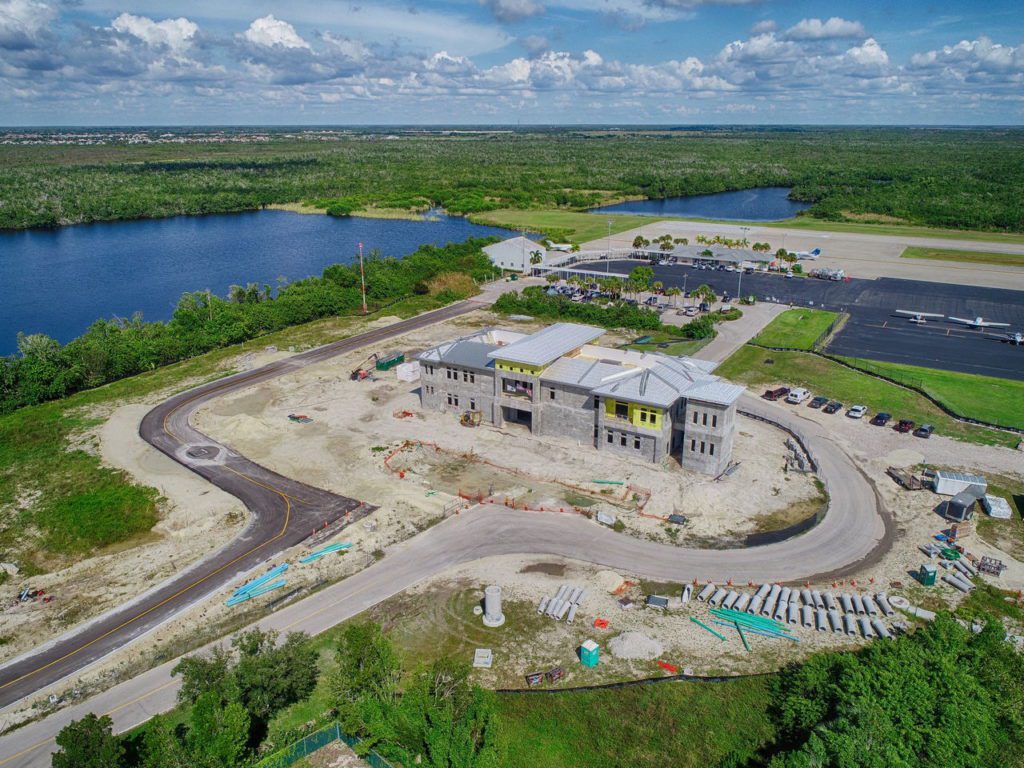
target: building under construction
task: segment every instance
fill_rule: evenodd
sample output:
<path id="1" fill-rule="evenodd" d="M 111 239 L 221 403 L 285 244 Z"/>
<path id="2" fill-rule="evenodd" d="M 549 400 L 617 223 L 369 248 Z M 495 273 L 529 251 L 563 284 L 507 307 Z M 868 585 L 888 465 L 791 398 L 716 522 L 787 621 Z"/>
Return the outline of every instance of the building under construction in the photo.
<path id="1" fill-rule="evenodd" d="M 736 403 L 744 388 L 726 382 L 712 373 L 716 363 L 690 358 L 596 346 L 591 343 L 605 332 L 601 328 L 560 322 L 529 335 L 502 329 L 489 329 L 436 346 L 420 354 L 422 404 L 425 409 L 457 412 L 480 412 L 482 420 L 497 425 L 521 425 L 535 434 L 567 437 L 603 450 L 637 456 L 656 463 L 674 455 L 685 468 L 717 475 L 729 465 L 735 429 Z"/>

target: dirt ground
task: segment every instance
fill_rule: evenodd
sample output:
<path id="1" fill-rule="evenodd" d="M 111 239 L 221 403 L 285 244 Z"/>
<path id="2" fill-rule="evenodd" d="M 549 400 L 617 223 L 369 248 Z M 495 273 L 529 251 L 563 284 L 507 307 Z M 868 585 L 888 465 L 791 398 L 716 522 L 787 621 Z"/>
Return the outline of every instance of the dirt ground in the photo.
<path id="1" fill-rule="evenodd" d="M 741 417 L 733 452 L 740 468 L 722 481 L 682 470 L 676 463 L 662 466 L 605 453 L 567 439 L 535 436 L 514 428 L 499 429 L 486 425 L 471 429 L 459 426 L 457 414 L 426 412 L 420 408 L 417 382 L 399 382 L 394 372 L 377 373 L 375 381 L 351 382 L 348 373 L 366 358 L 366 350 L 278 378 L 257 389 L 218 399 L 196 414 L 197 427 L 252 459 L 281 473 L 401 513 L 408 524 L 417 525 L 438 515 L 457 494 L 507 497 L 533 508 L 578 506 L 595 515 L 600 510 L 622 520 L 630 532 L 646 538 L 683 544 L 728 545 L 750 533 L 781 528 L 814 514 L 824 501 L 812 476 L 785 470 L 788 451 L 782 431 Z M 420 350 L 497 321 L 482 312 L 433 326 L 389 342 L 388 349 Z M 391 471 L 383 461 L 408 441 L 427 441 L 442 450 L 407 448 L 390 459 Z M 686 516 L 689 522 L 682 529 L 664 522 L 673 512 Z M 292 412 L 311 416 L 312 424 L 291 424 L 286 418 Z M 593 479 L 611 479 L 625 485 L 595 484 Z"/>

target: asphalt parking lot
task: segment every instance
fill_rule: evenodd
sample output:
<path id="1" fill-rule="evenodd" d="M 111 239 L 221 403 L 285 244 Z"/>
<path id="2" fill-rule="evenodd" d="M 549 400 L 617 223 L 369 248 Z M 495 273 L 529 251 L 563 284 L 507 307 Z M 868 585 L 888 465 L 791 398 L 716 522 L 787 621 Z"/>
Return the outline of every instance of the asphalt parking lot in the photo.
<path id="1" fill-rule="evenodd" d="M 778 274 L 756 273 L 750 275 L 713 270 L 699 270 L 679 265 L 653 266 L 656 280 L 688 291 L 706 282 L 720 294 L 726 290 L 734 298 L 739 290 L 760 300 L 846 312 L 851 318 L 828 347 L 833 354 L 969 373 L 1024 380 L 1024 348 L 987 338 L 987 334 L 1024 330 L 1024 292 L 1010 290 L 888 278 L 831 281 L 808 278 L 786 278 Z M 916 325 L 895 314 L 897 308 L 967 318 L 978 317 L 1011 324 L 1010 328 L 979 330 L 941 320 Z M 641 262 L 613 261 L 606 267 L 613 272 L 627 273 Z M 585 267 L 597 271 L 605 269 L 606 262 L 594 262 Z"/>

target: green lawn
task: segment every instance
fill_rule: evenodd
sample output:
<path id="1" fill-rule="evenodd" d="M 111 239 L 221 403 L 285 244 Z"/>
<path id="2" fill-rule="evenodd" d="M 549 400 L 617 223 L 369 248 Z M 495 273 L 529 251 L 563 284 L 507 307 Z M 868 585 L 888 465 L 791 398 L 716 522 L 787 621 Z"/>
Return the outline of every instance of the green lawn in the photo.
<path id="1" fill-rule="evenodd" d="M 915 247 L 908 247 L 901 253 L 901 258 L 951 261 L 969 263 L 989 264 L 1004 266 L 1024 266 L 1024 254 L 999 253 L 965 250 Z"/>
<path id="2" fill-rule="evenodd" d="M 768 678 L 748 678 L 717 684 L 687 683 L 666 683 L 622 689 L 542 695 L 504 695 L 499 697 L 503 733 L 512 747 L 503 768 L 573 768 L 580 766 L 651 768 L 718 765 L 729 753 L 749 754 L 773 739 L 773 728 L 767 713 L 770 701 Z"/>
<path id="3" fill-rule="evenodd" d="M 612 234 L 666 220 L 679 220 L 711 224 L 738 225 L 784 229 L 932 238 L 1024 244 L 1024 234 L 945 229 L 910 225 L 826 221 L 806 216 L 801 216 L 777 222 L 750 222 L 692 218 L 642 216 L 627 214 L 598 214 L 560 209 L 501 209 L 469 215 L 473 221 L 512 228 L 525 228 L 546 234 L 555 239 L 570 239 L 575 242 L 584 242 L 597 239 L 608 234 L 608 220 L 613 221 Z"/>
<path id="4" fill-rule="evenodd" d="M 656 332 L 651 334 L 645 334 L 636 338 L 650 337 L 651 341 L 640 344 L 632 343 L 624 346 L 629 349 L 650 352 L 660 352 L 665 354 L 677 356 L 694 354 L 708 344 L 713 338 L 690 340 L 686 339 L 672 341 L 679 338 L 678 334 L 673 334 L 665 332 Z M 668 342 L 669 346 L 662 348 L 657 345 Z"/>
<path id="5" fill-rule="evenodd" d="M 792 309 L 784 312 L 771 321 L 751 342 L 758 345 L 769 347 L 786 347 L 809 350 L 813 348 L 814 343 L 838 317 L 838 313 L 811 309 Z"/>
<path id="6" fill-rule="evenodd" d="M 949 417 L 925 398 L 915 392 L 850 369 L 822 357 L 800 352 L 778 352 L 747 345 L 740 349 L 717 369 L 716 373 L 737 382 L 757 387 L 780 383 L 791 386 L 803 386 L 815 394 L 820 394 L 839 400 L 846 405 L 863 404 L 872 412 L 887 411 L 897 418 L 909 418 L 918 423 L 932 423 L 937 433 L 976 443 L 1015 447 L 1020 438 L 1016 435 L 960 423 Z M 835 414 L 836 419 L 845 418 L 840 414 Z"/>
<path id="7" fill-rule="evenodd" d="M 974 375 L 906 365 L 851 358 L 845 358 L 847 362 L 861 368 L 919 388 L 960 415 L 1010 427 L 1024 428 L 1024 381 Z"/>

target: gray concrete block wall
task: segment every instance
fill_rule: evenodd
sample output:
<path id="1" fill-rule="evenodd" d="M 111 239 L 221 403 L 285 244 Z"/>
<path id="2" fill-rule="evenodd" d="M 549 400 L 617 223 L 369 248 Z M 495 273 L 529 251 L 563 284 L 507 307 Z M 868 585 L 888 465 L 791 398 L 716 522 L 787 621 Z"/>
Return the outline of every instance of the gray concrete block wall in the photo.
<path id="1" fill-rule="evenodd" d="M 420 362 L 421 374 L 420 387 L 422 408 L 436 411 L 461 413 L 467 410 L 479 410 L 484 420 L 495 423 L 494 371 L 473 371 L 473 381 L 469 381 L 467 376 L 463 376 L 463 370 L 469 369 L 453 368 L 458 374 L 457 378 L 449 378 L 446 372 L 448 366 Z M 448 394 L 458 398 L 458 405 L 448 405 Z M 433 373 L 429 373 L 432 364 Z"/>

